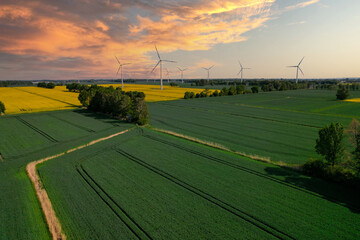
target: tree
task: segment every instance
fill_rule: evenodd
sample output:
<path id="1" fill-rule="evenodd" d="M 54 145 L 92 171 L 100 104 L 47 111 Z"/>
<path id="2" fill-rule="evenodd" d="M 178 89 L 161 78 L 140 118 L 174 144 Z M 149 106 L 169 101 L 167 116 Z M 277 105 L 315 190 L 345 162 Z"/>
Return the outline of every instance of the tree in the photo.
<path id="1" fill-rule="evenodd" d="M 0 101 L 0 116 L 3 112 L 4 114 L 6 109 L 4 103 Z"/>
<path id="2" fill-rule="evenodd" d="M 357 119 L 353 119 L 348 129 L 347 128 L 347 132 L 350 136 L 349 138 L 350 142 L 354 147 L 355 148 L 353 152 L 352 152 L 353 154 L 356 166 L 355 166 L 358 173 L 360 173 L 360 124 L 358 120 Z"/>
<path id="3" fill-rule="evenodd" d="M 315 148 L 317 153 L 324 156 L 327 162 L 332 166 L 334 166 L 338 159 L 342 157 L 344 150 L 343 144 L 342 142 L 343 138 L 344 130 L 343 126 L 339 123 L 332 123 L 328 126 L 325 126 L 325 127 L 319 130 L 319 137 L 320 138 L 316 139 L 316 144 Z"/>
<path id="4" fill-rule="evenodd" d="M 184 99 L 188 99 L 191 98 L 191 92 L 187 91 L 186 93 L 185 91 L 184 98 Z"/>
<path id="5" fill-rule="evenodd" d="M 347 99 L 350 95 L 348 90 L 343 87 L 342 87 L 338 89 L 336 96 L 338 100 L 343 100 Z"/>
<path id="6" fill-rule="evenodd" d="M 134 121 L 140 125 L 144 125 L 148 123 L 149 119 L 149 112 L 147 106 L 147 105 L 144 99 L 138 98 L 135 103 L 134 116 Z"/>
<path id="7" fill-rule="evenodd" d="M 253 94 L 254 93 L 258 93 L 259 91 L 259 87 L 258 86 L 254 86 L 251 88 Z"/>
<path id="8" fill-rule="evenodd" d="M 235 86 L 232 86 L 229 88 L 228 95 L 237 95 L 237 91 Z"/>
<path id="9" fill-rule="evenodd" d="M 243 85 L 238 85 L 236 88 L 237 94 L 244 94 L 246 89 L 247 88 Z"/>
<path id="10" fill-rule="evenodd" d="M 213 92 L 212 95 L 212 96 L 216 97 L 219 96 L 219 91 L 217 90 Z"/>

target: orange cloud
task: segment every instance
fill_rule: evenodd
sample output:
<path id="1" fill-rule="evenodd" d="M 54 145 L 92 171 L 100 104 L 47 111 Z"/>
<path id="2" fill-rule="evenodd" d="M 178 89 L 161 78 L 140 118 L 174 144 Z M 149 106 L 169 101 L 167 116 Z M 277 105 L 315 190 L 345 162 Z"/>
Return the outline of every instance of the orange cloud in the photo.
<path id="1" fill-rule="evenodd" d="M 206 50 L 219 43 L 227 43 L 244 41 L 243 33 L 262 26 L 270 17 L 270 8 L 276 0 L 245 0 L 193 1 L 165 2 L 160 0 L 120 3 L 108 0 L 89 0 L 77 1 L 69 3 L 60 1 L 55 3 L 43 0 L 32 1 L 28 0 L 19 1 L 19 5 L 5 4 L 6 0 L 0 6 L 0 22 L 3 34 L 0 35 L 0 54 L 7 54 L 14 58 L 19 57 L 22 65 L 13 64 L 20 70 L 31 69 L 32 72 L 36 71 L 36 63 L 44 67 L 37 67 L 44 74 L 40 76 L 46 77 L 45 66 L 49 66 L 49 70 L 53 70 L 49 78 L 54 77 L 60 72 L 69 72 L 68 77 L 75 72 L 81 72 L 83 77 L 91 77 L 104 78 L 113 77 L 117 64 L 113 57 L 116 53 L 121 60 L 134 63 L 126 67 L 131 71 L 136 71 L 138 76 L 146 77 L 153 64 L 147 53 L 154 50 L 154 44 L 161 46 L 161 50 L 169 52 L 180 49 L 187 50 Z M 32 58 L 32 64 L 27 64 L 25 55 Z M 138 9 L 136 17 L 130 16 L 129 12 L 134 11 Z M 64 64 L 64 60 L 71 62 L 77 61 L 78 64 Z M 318 0 L 312 0 L 302 5 L 310 4 Z"/>

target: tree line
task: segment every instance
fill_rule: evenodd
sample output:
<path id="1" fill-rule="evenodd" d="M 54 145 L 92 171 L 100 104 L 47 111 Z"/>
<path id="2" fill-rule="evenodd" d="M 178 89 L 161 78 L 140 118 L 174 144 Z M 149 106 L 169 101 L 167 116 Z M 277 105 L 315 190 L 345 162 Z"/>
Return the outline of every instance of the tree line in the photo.
<path id="1" fill-rule="evenodd" d="M 47 88 L 50 89 L 54 89 L 56 85 L 54 84 L 56 83 L 52 83 L 48 82 L 50 83 L 40 82 L 37 84 L 37 87 Z"/>
<path id="2" fill-rule="evenodd" d="M 27 81 L 11 80 L 8 80 L 4 81 L 0 81 L 0 87 L 8 87 L 25 86 L 33 86 L 33 83 L 31 81 Z"/>
<path id="3" fill-rule="evenodd" d="M 123 119 L 127 121 L 136 123 L 140 125 L 144 125 L 148 123 L 149 119 L 149 114 L 146 102 L 145 101 L 145 95 L 143 92 L 131 91 L 125 92 L 119 87 L 115 89 L 113 86 L 108 87 L 104 87 L 95 85 L 90 86 L 82 85 L 84 89 L 79 94 L 78 98 L 82 105 L 90 110 L 107 114 L 113 117 Z"/>
<path id="4" fill-rule="evenodd" d="M 184 95 L 184 99 L 199 98 L 210 97 L 229 96 L 242 94 L 257 93 L 259 92 L 259 88 L 258 86 L 254 86 L 251 88 L 251 92 L 250 90 L 246 90 L 246 86 L 244 85 L 238 85 L 236 86 L 232 86 L 228 88 L 224 87 L 220 90 L 216 90 L 212 92 L 207 88 L 201 92 L 195 94 L 194 92 L 186 91 Z"/>
<path id="5" fill-rule="evenodd" d="M 319 137 L 316 140 L 315 151 L 324 157 L 323 159 L 311 159 L 303 165 L 303 170 L 306 174 L 323 178 L 329 180 L 353 185 L 360 188 L 360 124 L 357 119 L 353 119 L 349 127 L 346 130 L 343 125 L 339 123 L 332 123 L 320 129 L 318 133 Z M 348 151 L 345 147 L 344 139 L 346 134 L 349 138 L 347 139 L 352 147 L 352 151 Z"/>

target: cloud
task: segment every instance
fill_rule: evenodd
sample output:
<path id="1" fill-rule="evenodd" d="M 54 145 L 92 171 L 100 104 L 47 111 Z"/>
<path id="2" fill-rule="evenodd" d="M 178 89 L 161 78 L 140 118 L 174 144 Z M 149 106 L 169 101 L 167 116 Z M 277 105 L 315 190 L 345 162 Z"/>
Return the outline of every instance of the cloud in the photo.
<path id="1" fill-rule="evenodd" d="M 289 26 L 295 25 L 299 25 L 304 24 L 307 22 L 305 21 L 299 21 L 301 22 L 296 22 L 288 23 Z"/>
<path id="2" fill-rule="evenodd" d="M 305 7 L 319 2 L 321 0 L 311 0 L 303 2 L 290 6 L 289 6 L 285 9 L 288 11 L 293 10 L 299 8 L 303 8 Z"/>
<path id="3" fill-rule="evenodd" d="M 198 50 L 207 50 L 220 43 L 229 43 L 245 41 L 244 33 L 263 26 L 271 17 L 271 7 L 276 0 L 221 0 L 217 1 L 203 0 L 174 0 L 170 1 L 158 0 L 143 0 L 125 1 L 95 0 L 64 1 L 48 0 L 17 0 L 15 6 L 12 0 L 3 0 L 0 4 L 0 54 L 21 58 L 22 65 L 14 65 L 25 69 L 31 65 L 34 78 L 38 70 L 38 76 L 44 77 L 48 73 L 55 78 L 70 77 L 76 71 L 95 78 L 112 78 L 116 69 L 115 53 L 122 60 L 133 63 L 126 67 L 131 71 L 136 71 L 136 75 L 146 77 L 153 66 L 153 62 L 148 52 L 154 52 L 154 44 L 158 45 L 162 52 L 169 52 L 180 49 L 189 51 Z M 304 7 L 317 1 L 313 0 L 297 4 L 289 8 Z M 11 73 L 3 70 L 1 78 L 10 78 Z M 10 67 L 5 62 L 1 60 L 0 67 Z M 68 73 L 55 76 L 60 71 Z"/>

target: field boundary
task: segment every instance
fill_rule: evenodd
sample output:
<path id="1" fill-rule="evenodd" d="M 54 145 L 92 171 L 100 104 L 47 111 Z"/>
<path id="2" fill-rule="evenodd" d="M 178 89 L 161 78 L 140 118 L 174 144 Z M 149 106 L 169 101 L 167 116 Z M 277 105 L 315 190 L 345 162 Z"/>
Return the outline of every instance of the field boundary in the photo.
<path id="1" fill-rule="evenodd" d="M 159 132 L 174 136 L 180 138 L 185 139 L 189 141 L 197 143 L 221 150 L 245 157 L 255 160 L 283 167 L 287 167 L 292 169 L 299 170 L 300 166 L 301 165 L 294 165 L 286 163 L 280 161 L 276 162 L 270 160 L 270 157 L 258 156 L 260 155 L 253 154 L 249 154 L 237 151 L 234 151 L 229 148 L 215 142 L 211 142 L 203 140 L 193 137 L 181 134 L 172 131 L 151 127 L 149 129 Z"/>
<path id="2" fill-rule="evenodd" d="M 88 143 L 68 150 L 62 153 L 51 156 L 34 161 L 29 163 L 26 167 L 26 171 L 29 177 L 33 184 L 34 189 L 41 204 L 41 207 L 46 219 L 49 230 L 52 235 L 54 240 L 66 240 L 66 235 L 62 232 L 61 225 L 57 217 L 53 208 L 50 200 L 46 191 L 43 187 L 43 185 L 39 176 L 36 169 L 38 165 L 47 161 L 53 159 L 60 157 L 64 155 L 98 143 L 112 138 L 130 131 L 134 129 L 134 127 L 102 138 L 100 138 L 92 141 Z"/>

